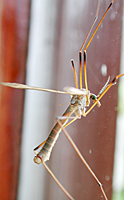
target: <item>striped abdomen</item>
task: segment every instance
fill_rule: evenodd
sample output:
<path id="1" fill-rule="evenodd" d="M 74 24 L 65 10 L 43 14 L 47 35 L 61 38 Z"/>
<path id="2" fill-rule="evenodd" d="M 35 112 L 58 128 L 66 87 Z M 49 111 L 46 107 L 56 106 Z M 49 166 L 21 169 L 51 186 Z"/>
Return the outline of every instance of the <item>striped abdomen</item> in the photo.
<path id="1" fill-rule="evenodd" d="M 40 151 L 34 158 L 34 162 L 38 164 L 42 163 L 43 162 L 47 162 L 45 161 L 49 160 L 50 155 L 55 143 L 58 138 L 59 134 L 60 133 L 62 128 L 60 126 L 58 123 L 59 122 L 57 122 L 51 131 L 45 143 Z M 76 111 L 77 107 L 78 106 L 73 105 L 69 105 L 69 106 L 65 112 L 62 116 L 65 117 L 69 117 Z M 68 119 L 61 119 L 60 121 L 63 127 L 66 123 L 67 123 Z"/>

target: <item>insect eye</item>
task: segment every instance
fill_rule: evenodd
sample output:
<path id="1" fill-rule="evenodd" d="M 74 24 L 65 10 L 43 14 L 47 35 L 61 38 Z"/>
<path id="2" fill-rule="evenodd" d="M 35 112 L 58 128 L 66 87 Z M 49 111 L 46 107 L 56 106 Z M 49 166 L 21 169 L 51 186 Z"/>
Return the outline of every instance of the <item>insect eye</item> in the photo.
<path id="1" fill-rule="evenodd" d="M 96 100 L 96 95 L 92 94 L 91 96 L 90 94 L 90 98 L 93 100 Z"/>

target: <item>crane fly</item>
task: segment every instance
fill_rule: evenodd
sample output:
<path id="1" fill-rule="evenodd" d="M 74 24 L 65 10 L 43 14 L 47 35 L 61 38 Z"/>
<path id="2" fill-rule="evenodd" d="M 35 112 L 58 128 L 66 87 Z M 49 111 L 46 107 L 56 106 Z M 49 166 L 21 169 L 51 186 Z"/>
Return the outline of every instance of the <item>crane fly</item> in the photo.
<path id="1" fill-rule="evenodd" d="M 108 199 L 103 188 L 102 184 L 97 177 L 83 157 L 75 144 L 67 132 L 65 128 L 73 122 L 82 117 L 80 116 L 84 116 L 85 118 L 96 105 L 99 107 L 101 106 L 100 101 L 101 99 L 104 95 L 111 87 L 112 86 L 116 84 L 117 79 L 124 75 L 124 74 L 117 75 L 110 83 L 110 76 L 108 79 L 105 84 L 97 95 L 94 94 L 89 91 L 88 86 L 87 78 L 86 65 L 87 55 L 86 53 L 88 48 L 98 29 L 113 3 L 113 0 L 111 2 L 103 15 L 91 37 L 89 38 L 89 36 L 97 20 L 99 11 L 100 4 L 100 0 L 98 2 L 98 4 L 96 14 L 93 22 L 81 48 L 79 52 L 79 80 L 80 82 L 78 87 L 78 83 L 77 78 L 74 61 L 75 60 L 71 60 L 71 63 L 74 75 L 75 83 L 75 88 L 73 87 L 65 87 L 63 91 L 54 90 L 41 88 L 39 87 L 28 86 L 23 84 L 13 83 L 7 83 L 3 82 L 1 83 L 2 85 L 14 88 L 21 89 L 27 89 L 43 91 L 52 92 L 62 94 L 68 94 L 71 96 L 71 100 L 69 105 L 68 107 L 62 116 L 56 118 L 57 122 L 56 123 L 52 129 L 47 139 L 39 145 L 34 149 L 35 154 L 36 154 L 34 158 L 34 162 L 38 164 L 42 163 L 56 182 L 68 197 L 70 199 L 74 199 L 68 192 L 61 184 L 57 179 L 50 169 L 48 167 L 45 162 L 49 159 L 53 148 L 58 138 L 61 131 L 63 131 L 69 141 L 78 155 L 81 160 L 89 171 L 97 183 L 101 190 L 103 196 L 105 200 L 107 200 Z M 83 65 L 84 71 L 84 76 L 85 88 L 82 88 L 82 67 Z M 88 110 L 85 109 L 90 106 L 90 101 L 94 102 Z M 74 114 L 76 116 L 71 116 Z M 83 60 L 83 64 L 82 65 L 82 60 Z M 39 150 L 38 154 L 37 150 Z M 69 122 L 67 121 L 70 120 Z"/>

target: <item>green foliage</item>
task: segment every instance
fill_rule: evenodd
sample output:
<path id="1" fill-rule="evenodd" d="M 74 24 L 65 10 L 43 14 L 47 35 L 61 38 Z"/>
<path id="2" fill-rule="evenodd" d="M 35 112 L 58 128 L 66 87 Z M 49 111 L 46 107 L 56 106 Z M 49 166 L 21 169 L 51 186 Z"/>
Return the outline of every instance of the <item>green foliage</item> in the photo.
<path id="1" fill-rule="evenodd" d="M 118 106 L 118 110 L 119 114 L 120 114 L 124 113 L 124 80 L 121 80 L 119 84 L 119 95 Z"/>
<path id="2" fill-rule="evenodd" d="M 124 200 L 124 190 L 123 188 L 121 192 L 113 192 L 112 200 Z"/>

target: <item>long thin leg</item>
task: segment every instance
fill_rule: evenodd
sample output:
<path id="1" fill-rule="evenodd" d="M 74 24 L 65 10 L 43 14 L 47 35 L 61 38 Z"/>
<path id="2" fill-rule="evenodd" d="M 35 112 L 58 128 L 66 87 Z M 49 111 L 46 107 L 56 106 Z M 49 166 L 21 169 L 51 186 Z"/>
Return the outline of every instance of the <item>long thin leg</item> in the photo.
<path id="1" fill-rule="evenodd" d="M 65 135 L 71 144 L 74 149 L 78 155 L 79 157 L 82 161 L 86 167 L 93 177 L 97 183 L 100 188 L 103 195 L 105 199 L 105 200 L 109 200 L 108 199 L 103 188 L 102 184 L 97 177 L 88 164 L 84 158 L 75 144 L 71 138 L 68 133 L 62 125 L 60 121 L 57 119 L 57 121 Z"/>
<path id="2" fill-rule="evenodd" d="M 89 101 L 88 90 L 87 78 L 86 67 L 86 51 L 84 51 L 84 73 L 85 85 L 87 93 L 87 105 L 89 105 Z"/>
<path id="3" fill-rule="evenodd" d="M 90 110 L 86 110 L 88 111 L 82 115 L 85 116 L 94 108 L 94 107 L 98 102 L 104 95 L 111 87 L 113 85 L 116 83 L 117 79 L 121 77 L 122 76 L 124 76 L 124 74 L 119 74 L 121 75 L 117 75 L 106 88 L 103 92 L 95 102 L 89 109 Z"/>
<path id="4" fill-rule="evenodd" d="M 70 200 L 74 200 L 74 199 L 62 185 L 55 176 L 46 164 L 43 162 L 44 167 L 45 167 L 55 181 L 63 191 L 68 197 Z"/>
<path id="5" fill-rule="evenodd" d="M 91 32 L 98 18 L 98 14 L 100 5 L 100 0 L 98 2 L 98 4 L 96 14 L 93 22 L 90 28 L 90 30 L 89 30 L 87 35 L 82 46 L 81 47 L 80 51 L 79 52 L 79 59 L 80 73 L 80 89 L 82 89 L 82 51 L 84 47 Z M 86 69 L 84 69 L 84 73 L 85 85 L 87 91 L 88 91 L 87 82 Z"/>
<path id="6" fill-rule="evenodd" d="M 86 71 L 86 51 L 91 42 L 95 35 L 98 29 L 102 22 L 109 10 L 112 5 L 114 0 L 112 0 L 104 14 L 96 28 L 91 37 L 89 41 L 84 50 L 84 73 L 85 85 L 87 93 L 88 93 L 87 76 Z M 98 3 L 98 8 L 96 14 L 98 18 L 99 5 Z M 79 53 L 80 55 L 83 48 L 83 45 Z M 89 101 L 88 96 L 87 94 L 87 105 Z M 80 77 L 81 79 L 82 75 L 81 77 L 82 72 L 80 69 L 80 74 L 81 72 Z M 83 56 L 79 55 L 79 58 L 82 59 L 81 57 Z M 81 65 L 80 68 L 82 67 Z"/>
<path id="7" fill-rule="evenodd" d="M 100 5 L 100 0 L 98 2 L 98 4 L 96 14 L 93 22 L 90 28 L 90 30 L 89 30 L 87 35 L 84 41 L 82 46 L 81 47 L 80 51 L 78 52 L 82 52 L 83 49 L 90 34 L 98 18 L 98 14 Z"/>
<path id="8" fill-rule="evenodd" d="M 91 37 L 88 43 L 85 48 L 85 52 L 86 51 L 91 42 L 97 31 L 102 22 L 109 10 L 112 5 L 114 0 L 112 0 L 105 12 L 99 23 L 96 28 Z"/>
<path id="9" fill-rule="evenodd" d="M 71 124 L 72 123 L 79 118 L 74 118 L 74 119 L 67 123 L 64 127 L 64 128 Z"/>
<path id="10" fill-rule="evenodd" d="M 67 117 L 59 116 L 61 117 L 57 117 L 56 120 L 59 119 L 73 119 L 65 125 L 64 128 L 68 126 L 78 119 L 80 119 L 80 117 Z"/>

